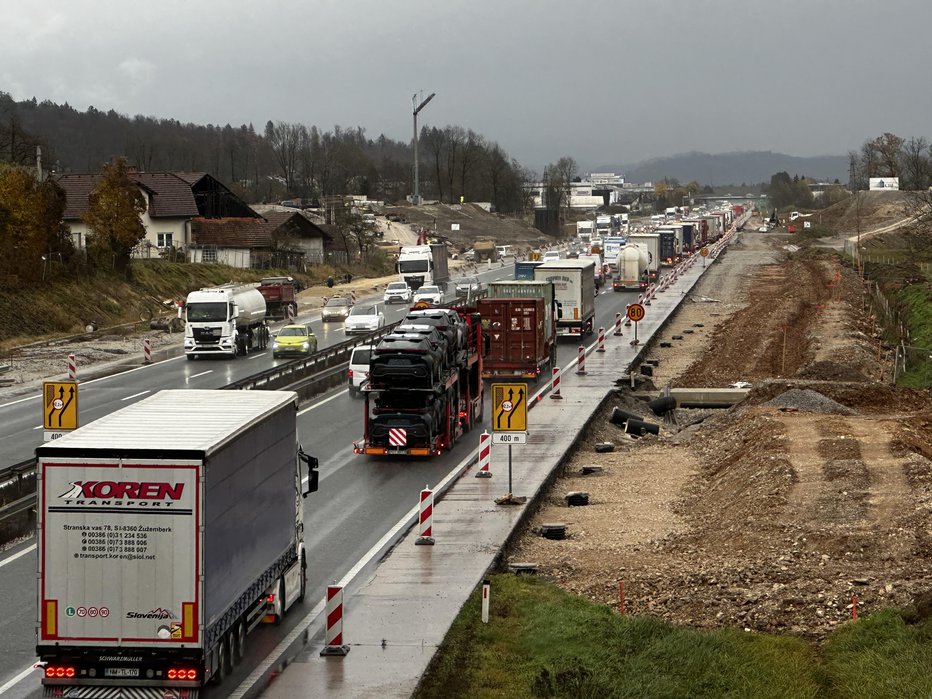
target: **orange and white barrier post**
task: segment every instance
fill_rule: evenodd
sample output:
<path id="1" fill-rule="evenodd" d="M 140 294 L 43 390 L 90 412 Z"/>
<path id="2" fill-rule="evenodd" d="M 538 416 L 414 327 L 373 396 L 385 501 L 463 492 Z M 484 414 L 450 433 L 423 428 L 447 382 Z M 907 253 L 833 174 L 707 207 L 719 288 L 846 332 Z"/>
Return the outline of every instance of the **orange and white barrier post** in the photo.
<path id="1" fill-rule="evenodd" d="M 331 585 L 327 587 L 325 610 L 326 617 L 325 646 L 320 652 L 320 656 L 345 656 L 351 648 L 343 642 L 343 616 L 344 612 L 343 599 L 343 586 Z"/>
<path id="2" fill-rule="evenodd" d="M 143 343 L 144 363 L 149 365 L 152 361 L 151 344 L 150 338 L 144 338 Z"/>
<path id="3" fill-rule="evenodd" d="M 613 335 L 616 336 L 622 336 L 622 328 L 621 330 L 622 322 L 622 315 L 620 312 L 616 312 L 615 317 L 615 327 Z"/>
<path id="4" fill-rule="evenodd" d="M 626 304 L 625 320 L 624 324 L 627 328 L 631 326 L 631 321 L 629 316 L 628 318 L 628 309 L 630 308 L 630 304 Z"/>
<path id="5" fill-rule="evenodd" d="M 577 369 L 576 373 L 581 375 L 586 373 L 585 367 L 586 349 L 584 345 L 580 345 L 578 349 Z"/>
<path id="6" fill-rule="evenodd" d="M 598 347 L 596 351 L 601 352 L 605 352 L 605 327 L 599 327 L 598 343 Z"/>
<path id="7" fill-rule="evenodd" d="M 491 436 L 487 431 L 483 431 L 480 436 L 479 459 L 479 469 L 475 475 L 478 478 L 491 478 L 492 474 L 490 470 L 491 454 Z"/>
<path id="8" fill-rule="evenodd" d="M 69 379 L 73 381 L 76 380 L 77 376 L 76 358 L 74 354 L 68 354 L 68 371 Z"/>
<path id="9" fill-rule="evenodd" d="M 426 486 L 420 493 L 419 524 L 419 536 L 415 543 L 417 545 L 433 545 L 435 542 L 432 536 L 433 491 Z"/>
<path id="10" fill-rule="evenodd" d="M 550 398 L 553 399 L 562 399 L 562 396 L 560 392 L 560 371 L 559 367 L 554 366 L 552 370 L 552 380 Z"/>

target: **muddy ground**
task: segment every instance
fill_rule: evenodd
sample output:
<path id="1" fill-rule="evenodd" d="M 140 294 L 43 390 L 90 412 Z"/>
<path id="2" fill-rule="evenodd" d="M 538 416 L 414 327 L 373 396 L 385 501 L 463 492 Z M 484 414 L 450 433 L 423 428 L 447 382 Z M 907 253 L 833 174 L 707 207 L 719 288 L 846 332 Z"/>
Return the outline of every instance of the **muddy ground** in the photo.
<path id="1" fill-rule="evenodd" d="M 651 348 L 648 358 L 659 360 L 650 380 L 655 387 L 724 387 L 741 380 L 752 385 L 748 399 L 728 411 L 679 409 L 663 417 L 654 416 L 635 392 L 620 388 L 592 421 L 580 447 L 568 457 L 561 476 L 508 560 L 537 563 L 540 574 L 589 599 L 618 608 L 623 580 L 626 613 L 652 614 L 676 623 L 707 628 L 727 626 L 820 639 L 853 616 L 888 606 L 907 607 L 932 592 L 932 403 L 929 392 L 892 389 L 889 350 L 879 340 L 857 275 L 830 256 L 807 252 L 788 257 L 772 234 L 743 233 L 703 278 Z M 639 414 L 662 426 L 659 437 L 632 438 L 607 420 L 614 406 Z M 568 538 L 559 542 L 540 537 L 537 527 L 553 521 L 567 523 Z M 589 506 L 568 508 L 564 495 L 572 491 L 589 492 Z M 595 443 L 614 441 L 615 452 L 595 453 Z M 602 466 L 602 473 L 581 476 L 583 466 Z"/>

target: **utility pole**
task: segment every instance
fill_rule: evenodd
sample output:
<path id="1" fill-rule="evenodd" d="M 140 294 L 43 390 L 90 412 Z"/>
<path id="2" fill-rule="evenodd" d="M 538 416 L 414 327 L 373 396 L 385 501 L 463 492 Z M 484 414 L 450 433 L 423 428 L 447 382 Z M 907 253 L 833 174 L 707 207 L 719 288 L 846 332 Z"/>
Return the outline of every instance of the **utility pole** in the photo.
<path id="1" fill-rule="evenodd" d="M 416 92 L 412 97 L 413 111 L 413 126 L 414 148 L 414 199 L 413 203 L 417 206 L 420 202 L 419 185 L 418 135 L 417 120 L 418 113 L 434 98 L 435 93 L 432 93 L 418 105 L 417 100 L 418 96 Z"/>

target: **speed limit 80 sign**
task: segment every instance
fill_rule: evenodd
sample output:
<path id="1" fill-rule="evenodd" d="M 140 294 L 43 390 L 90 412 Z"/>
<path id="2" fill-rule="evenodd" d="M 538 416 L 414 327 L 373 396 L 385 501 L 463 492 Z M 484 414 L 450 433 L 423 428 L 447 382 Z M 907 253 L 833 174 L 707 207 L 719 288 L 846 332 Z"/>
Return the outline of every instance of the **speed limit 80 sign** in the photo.
<path id="1" fill-rule="evenodd" d="M 627 306 L 626 314 L 628 319 L 636 323 L 642 320 L 645 316 L 645 307 L 639 303 L 635 303 Z"/>

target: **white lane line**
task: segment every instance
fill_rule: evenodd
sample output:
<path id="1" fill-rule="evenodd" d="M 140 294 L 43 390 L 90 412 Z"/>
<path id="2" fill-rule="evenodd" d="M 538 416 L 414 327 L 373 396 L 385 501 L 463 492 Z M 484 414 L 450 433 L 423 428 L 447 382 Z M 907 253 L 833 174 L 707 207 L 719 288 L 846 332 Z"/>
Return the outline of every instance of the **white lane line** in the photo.
<path id="1" fill-rule="evenodd" d="M 0 562 L 0 568 L 14 561 L 32 551 L 36 549 L 36 545 L 35 543 L 20 551 L 1 561 Z M 2 694 L 1 690 L 0 694 Z"/>
<path id="2" fill-rule="evenodd" d="M 324 610 L 326 601 L 321 601 L 310 611 L 247 678 L 230 694 L 228 699 L 241 699 L 283 655 L 296 639 L 304 633 Z M 415 505 L 352 567 L 336 585 L 346 587 L 400 532 L 412 527 L 419 510 L 419 505 Z M 452 481 L 460 477 L 467 466 L 478 457 L 478 446 L 470 453 L 436 485 L 434 491 L 435 495 L 444 493 Z"/>
<path id="3" fill-rule="evenodd" d="M 212 373 L 213 370 L 206 370 L 208 371 L 201 372 L 187 377 L 187 380 L 193 379 L 207 374 Z"/>
<path id="4" fill-rule="evenodd" d="M 264 358 L 266 356 L 265 353 L 260 353 L 256 354 L 252 354 L 252 355 L 247 357 L 247 359 L 251 360 L 260 358 Z"/>
<path id="5" fill-rule="evenodd" d="M 123 401 L 127 401 L 140 396 L 145 395 L 151 392 L 150 390 L 145 390 L 140 392 L 126 397 L 120 400 Z"/>
<path id="6" fill-rule="evenodd" d="M 117 377 L 121 377 L 125 375 L 150 368 L 155 367 L 167 362 L 183 359 L 185 355 L 179 355 L 181 356 L 169 358 L 164 360 L 150 365 L 146 365 L 118 372 L 114 374 L 80 382 L 80 385 L 83 386 Z M 38 399 L 42 397 L 41 388 L 37 394 L 6 403 L 0 404 L 0 409 L 26 401 Z"/>
<path id="7" fill-rule="evenodd" d="M 43 429 L 44 427 L 44 425 L 39 425 L 39 426 L 32 428 L 35 430 Z"/>
<path id="8" fill-rule="evenodd" d="M 331 396 L 322 400 L 299 411 L 298 414 L 300 416 L 327 403 L 344 394 L 348 392 L 348 389 L 344 389 Z"/>
<path id="9" fill-rule="evenodd" d="M 20 682 L 28 677 L 31 673 L 36 672 L 36 668 L 34 666 L 30 666 L 4 684 L 0 686 L 0 695 L 2 695 Z"/>

